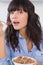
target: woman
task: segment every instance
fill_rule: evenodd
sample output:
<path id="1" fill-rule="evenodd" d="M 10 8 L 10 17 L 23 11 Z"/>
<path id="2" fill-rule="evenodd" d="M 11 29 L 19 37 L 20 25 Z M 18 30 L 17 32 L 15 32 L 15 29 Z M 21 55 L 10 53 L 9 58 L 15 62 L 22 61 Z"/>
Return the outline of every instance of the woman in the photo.
<path id="1" fill-rule="evenodd" d="M 9 5 L 8 10 L 8 14 L 7 21 L 11 24 L 8 25 L 6 30 L 5 33 L 5 42 L 6 42 L 5 46 L 3 50 L 4 50 L 3 53 L 4 55 L 1 56 L 1 60 L 0 61 L 1 61 L 1 65 L 4 64 L 4 65 L 8 65 L 12 64 L 13 65 L 11 59 L 18 56 L 26 56 L 35 58 L 37 61 L 33 64 L 36 65 L 42 65 L 43 63 L 43 53 L 42 42 L 41 44 L 42 37 L 41 26 L 39 20 L 39 16 L 35 13 L 35 9 L 33 4 L 28 0 L 12 0 Z M 4 47 L 4 44 L 3 45 Z"/>

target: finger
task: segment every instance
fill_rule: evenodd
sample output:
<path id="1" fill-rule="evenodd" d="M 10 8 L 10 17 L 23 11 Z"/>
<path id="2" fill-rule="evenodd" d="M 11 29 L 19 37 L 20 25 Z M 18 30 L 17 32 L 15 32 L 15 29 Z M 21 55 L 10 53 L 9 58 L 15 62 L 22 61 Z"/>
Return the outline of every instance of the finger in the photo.
<path id="1" fill-rule="evenodd" d="M 0 27 L 3 27 L 3 25 L 4 24 L 0 23 Z"/>

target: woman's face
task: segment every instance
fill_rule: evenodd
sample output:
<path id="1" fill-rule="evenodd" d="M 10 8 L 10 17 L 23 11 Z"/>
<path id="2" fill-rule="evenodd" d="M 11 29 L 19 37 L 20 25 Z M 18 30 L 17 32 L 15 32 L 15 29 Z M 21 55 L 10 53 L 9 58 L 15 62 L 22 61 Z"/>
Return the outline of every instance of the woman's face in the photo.
<path id="1" fill-rule="evenodd" d="M 24 11 L 22 10 L 24 9 L 19 9 L 21 10 L 18 10 L 10 12 L 10 19 L 13 26 L 15 30 L 20 30 L 26 27 L 28 19 L 28 13 Z"/>

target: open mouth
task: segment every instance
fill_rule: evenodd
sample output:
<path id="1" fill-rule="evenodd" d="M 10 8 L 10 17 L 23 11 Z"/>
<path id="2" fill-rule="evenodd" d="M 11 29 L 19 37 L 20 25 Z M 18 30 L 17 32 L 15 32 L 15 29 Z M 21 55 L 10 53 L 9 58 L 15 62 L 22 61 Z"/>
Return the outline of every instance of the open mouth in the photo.
<path id="1" fill-rule="evenodd" d="M 13 23 L 16 27 L 20 22 L 13 22 Z"/>
<path id="2" fill-rule="evenodd" d="M 20 22 L 13 22 L 14 24 L 18 24 Z"/>

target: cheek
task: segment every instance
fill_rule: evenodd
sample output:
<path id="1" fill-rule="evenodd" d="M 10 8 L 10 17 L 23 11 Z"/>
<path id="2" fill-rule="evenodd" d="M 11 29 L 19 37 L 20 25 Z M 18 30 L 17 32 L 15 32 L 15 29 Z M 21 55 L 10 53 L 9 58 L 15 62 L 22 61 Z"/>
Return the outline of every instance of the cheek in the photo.
<path id="1" fill-rule="evenodd" d="M 21 23 L 22 24 L 26 25 L 28 20 L 28 16 L 21 16 L 19 19 Z"/>
<path id="2" fill-rule="evenodd" d="M 24 13 L 21 17 L 22 21 L 23 21 L 27 22 L 28 20 L 28 14 L 26 13 L 27 14 Z"/>
<path id="3" fill-rule="evenodd" d="M 26 22 L 23 18 L 20 23 L 19 27 L 25 27 L 27 24 L 27 20 Z"/>
<path id="4" fill-rule="evenodd" d="M 11 14 L 10 16 L 10 20 L 12 21 L 13 20 L 13 16 Z"/>

